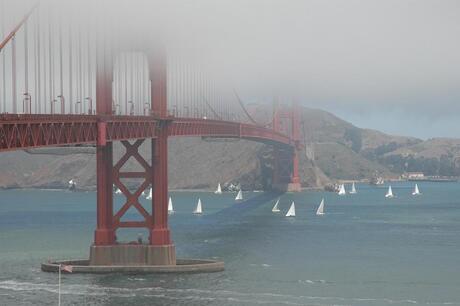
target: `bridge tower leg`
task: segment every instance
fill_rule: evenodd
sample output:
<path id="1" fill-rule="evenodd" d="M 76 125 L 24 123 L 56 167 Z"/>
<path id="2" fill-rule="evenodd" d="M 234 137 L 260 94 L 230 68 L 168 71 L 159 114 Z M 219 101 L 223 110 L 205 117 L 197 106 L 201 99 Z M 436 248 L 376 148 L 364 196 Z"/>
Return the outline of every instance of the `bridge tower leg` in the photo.
<path id="1" fill-rule="evenodd" d="M 112 245 L 115 241 L 115 233 L 112 222 L 113 210 L 113 196 L 112 189 L 113 179 L 112 174 L 113 160 L 113 150 L 112 143 L 106 143 L 106 122 L 98 121 L 98 133 L 96 149 L 97 171 L 97 227 L 95 231 L 94 242 L 95 245 Z M 96 79 L 97 87 L 96 93 L 97 101 L 97 113 L 100 115 L 111 115 L 112 111 L 112 59 L 106 56 L 98 58 L 98 63 Z M 99 54 L 104 54 L 106 50 L 99 50 Z"/>
<path id="2" fill-rule="evenodd" d="M 153 115 L 158 118 L 160 123 L 158 127 L 157 138 L 152 140 L 152 171 L 153 183 L 152 202 L 153 226 L 150 230 L 150 240 L 153 264 L 158 265 L 176 265 L 175 247 L 171 240 L 168 224 L 168 160 L 167 156 L 168 152 L 168 125 L 169 123 L 167 109 L 167 76 L 166 57 L 163 49 L 161 49 L 149 54 L 149 73 L 151 81 L 151 90 L 152 94 L 151 109 Z"/>
<path id="3" fill-rule="evenodd" d="M 291 118 L 291 137 L 294 142 L 294 148 L 292 151 L 292 172 L 289 185 L 288 183 L 288 191 L 292 191 L 299 192 L 301 191 L 301 186 L 299 172 L 299 163 L 300 141 L 300 111 L 301 111 L 297 102 L 293 102 L 291 108 L 290 112 Z"/>
<path id="4" fill-rule="evenodd" d="M 106 254 L 102 250 L 106 250 L 115 244 L 115 230 L 113 224 L 113 192 L 112 188 L 113 180 L 113 147 L 112 143 L 106 141 L 106 122 L 102 120 L 97 122 L 98 132 L 96 148 L 97 176 L 97 225 L 94 236 L 94 243 L 90 249 L 90 263 L 95 264 L 107 263 Z M 108 56 L 103 43 L 97 53 L 96 86 L 96 97 L 97 103 L 96 110 L 98 115 L 111 115 L 112 111 L 112 81 L 113 67 L 112 58 Z"/>

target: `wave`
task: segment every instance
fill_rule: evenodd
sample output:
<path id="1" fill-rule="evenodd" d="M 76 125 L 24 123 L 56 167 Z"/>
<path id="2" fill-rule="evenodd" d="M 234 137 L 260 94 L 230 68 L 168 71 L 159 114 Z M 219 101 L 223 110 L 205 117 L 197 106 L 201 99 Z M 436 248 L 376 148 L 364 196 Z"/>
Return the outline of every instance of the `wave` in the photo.
<path id="1" fill-rule="evenodd" d="M 352 297 L 289 295 L 285 294 L 261 292 L 243 292 L 228 290 L 211 290 L 192 288 L 176 288 L 154 287 L 128 288 L 101 286 L 90 284 L 86 285 L 82 284 L 61 284 L 61 294 L 66 295 L 105 296 L 126 298 L 139 297 L 154 297 L 173 300 L 193 300 L 205 302 L 206 301 L 224 301 L 242 304 L 264 304 L 297 305 L 309 305 L 313 306 L 332 305 L 342 306 L 353 304 L 358 302 L 365 303 L 375 303 L 392 305 L 403 304 L 442 305 L 458 305 L 458 302 L 421 302 L 411 299 L 369 298 L 359 297 Z M 58 284 L 24 282 L 20 282 L 15 280 L 0 281 L 0 290 L 9 290 L 17 292 L 32 292 L 41 291 L 58 294 Z M 316 283 L 328 283 L 324 280 L 299 280 L 299 283 L 315 284 Z M 128 278 L 128 280 L 146 280 L 142 278 Z M 8 293 L 0 293 L 0 295 L 8 295 Z"/>

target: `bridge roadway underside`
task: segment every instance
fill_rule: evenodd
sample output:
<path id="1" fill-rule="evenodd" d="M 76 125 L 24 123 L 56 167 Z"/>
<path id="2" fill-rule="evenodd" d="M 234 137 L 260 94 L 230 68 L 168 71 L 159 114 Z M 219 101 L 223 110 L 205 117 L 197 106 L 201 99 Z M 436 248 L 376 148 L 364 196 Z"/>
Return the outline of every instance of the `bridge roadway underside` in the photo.
<path id="1" fill-rule="evenodd" d="M 165 117 L 167 118 L 157 118 L 153 116 L 115 116 L 93 115 L 26 115 L 0 114 L 0 152 L 43 147 L 69 146 L 87 144 L 102 144 L 112 141 L 132 140 L 139 139 L 157 138 L 159 129 L 167 127 L 168 135 L 173 137 L 182 136 L 195 136 L 229 138 L 239 138 L 276 145 L 283 147 L 293 147 L 294 143 L 288 136 L 267 128 L 250 124 L 204 119 Z"/>

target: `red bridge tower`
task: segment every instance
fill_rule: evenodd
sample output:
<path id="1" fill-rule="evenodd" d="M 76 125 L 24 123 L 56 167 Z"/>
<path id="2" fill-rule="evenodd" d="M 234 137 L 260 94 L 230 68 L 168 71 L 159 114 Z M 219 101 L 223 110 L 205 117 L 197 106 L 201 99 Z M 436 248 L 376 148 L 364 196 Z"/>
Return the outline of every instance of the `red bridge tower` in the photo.
<path id="1" fill-rule="evenodd" d="M 273 129 L 278 132 L 282 132 L 288 134 L 293 142 L 293 148 L 282 148 L 275 146 L 274 151 L 273 179 L 272 184 L 275 189 L 286 191 L 292 191 L 297 192 L 301 191 L 301 186 L 299 174 L 299 159 L 298 155 L 300 150 L 300 109 L 297 103 L 295 101 L 289 110 L 280 110 L 276 105 L 275 107 L 273 119 Z"/>
<path id="2" fill-rule="evenodd" d="M 90 249 L 90 265 L 176 265 L 175 247 L 171 240 L 168 225 L 167 198 L 168 200 L 167 151 L 168 127 L 170 121 L 167 115 L 166 58 L 164 52 L 157 52 L 147 54 L 149 65 L 149 74 L 151 82 L 151 109 L 152 119 L 157 120 L 156 131 L 157 138 L 151 138 L 151 165 L 139 154 L 139 147 L 146 139 L 139 139 L 132 143 L 128 141 L 121 141 L 127 152 L 113 165 L 113 144 L 105 139 L 106 124 L 102 118 L 98 123 L 97 156 L 97 227 L 94 238 L 94 243 Z M 112 116 L 112 88 L 113 58 L 106 55 L 111 54 L 110 50 L 100 50 L 98 54 L 97 81 L 97 115 Z M 116 230 L 120 228 L 140 228 L 147 228 L 149 232 L 149 244 L 121 244 L 116 241 Z M 113 184 L 119 188 L 126 198 L 124 205 L 115 214 L 113 207 Z M 152 211 L 151 215 L 141 204 L 139 198 L 144 190 L 148 189 L 152 185 Z M 121 168 L 132 157 L 141 165 L 143 172 L 122 172 Z M 132 192 L 122 183 L 121 178 L 138 178 L 144 180 L 136 191 Z M 142 217 L 143 221 L 122 221 L 122 218 L 131 207 L 135 208 Z"/>

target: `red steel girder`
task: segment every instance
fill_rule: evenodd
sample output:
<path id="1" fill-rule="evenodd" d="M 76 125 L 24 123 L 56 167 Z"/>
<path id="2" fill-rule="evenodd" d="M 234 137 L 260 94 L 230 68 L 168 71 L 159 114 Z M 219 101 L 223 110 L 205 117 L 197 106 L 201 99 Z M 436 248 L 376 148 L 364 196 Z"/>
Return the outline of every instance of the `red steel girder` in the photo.
<path id="1" fill-rule="evenodd" d="M 166 121 L 150 116 L 122 116 L 100 115 L 21 115 L 1 114 L 0 119 L 0 151 L 34 148 L 41 147 L 86 144 L 96 144 L 98 136 L 98 126 L 102 127 L 105 132 L 101 134 L 105 141 L 117 141 L 135 139 L 157 138 L 159 125 Z M 195 136 L 229 138 L 238 138 L 284 146 L 294 147 L 295 143 L 289 136 L 265 127 L 226 121 L 203 119 L 179 118 L 168 118 L 168 136 Z"/>
<path id="2" fill-rule="evenodd" d="M 156 138 L 156 129 L 158 121 L 152 117 L 140 116 L 102 116 L 80 115 L 16 115 L 2 114 L 0 117 L 0 151 L 6 151 L 31 148 L 54 146 L 86 144 L 96 144 L 98 136 L 98 126 L 102 123 L 105 129 L 104 137 L 106 141 L 113 141 L 135 139 Z"/>

